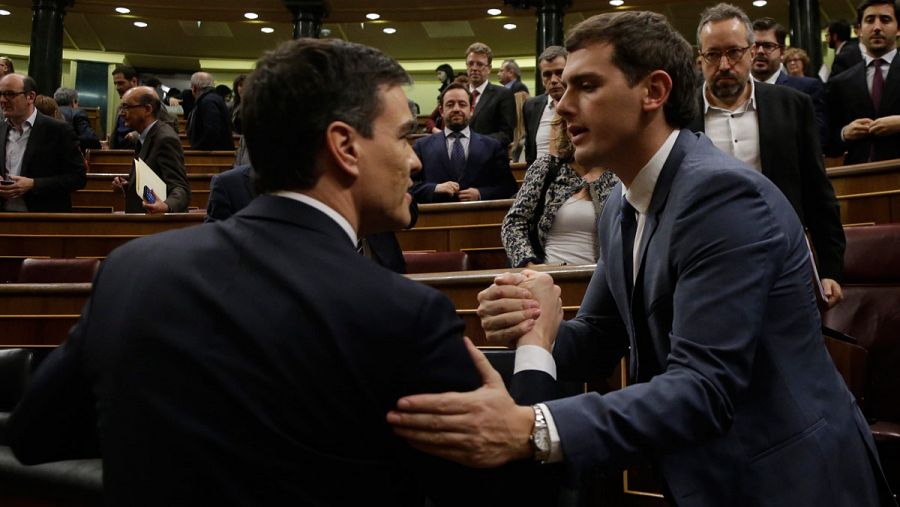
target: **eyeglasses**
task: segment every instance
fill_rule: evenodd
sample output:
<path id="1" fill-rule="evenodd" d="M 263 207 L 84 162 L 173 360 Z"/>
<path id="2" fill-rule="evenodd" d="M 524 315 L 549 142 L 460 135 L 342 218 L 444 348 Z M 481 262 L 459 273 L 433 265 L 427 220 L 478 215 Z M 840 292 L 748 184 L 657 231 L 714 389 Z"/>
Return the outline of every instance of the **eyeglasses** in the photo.
<path id="1" fill-rule="evenodd" d="M 775 43 L 767 42 L 756 42 L 752 45 L 755 52 L 761 50 L 767 55 L 771 53 L 777 49 L 781 49 L 781 45 Z"/>
<path id="2" fill-rule="evenodd" d="M 8 100 L 13 100 L 16 96 L 21 95 L 23 95 L 27 92 L 21 91 L 2 91 L 4 92 L 0 92 L 0 97 L 5 98 Z"/>
<path id="3" fill-rule="evenodd" d="M 142 107 L 146 104 L 132 104 L 122 103 L 121 105 L 120 103 L 120 108 L 124 110 L 129 110 L 129 109 Z"/>
<path id="4" fill-rule="evenodd" d="M 742 48 L 732 48 L 725 50 L 710 50 L 700 54 L 704 61 L 709 64 L 719 64 L 723 56 L 725 57 L 730 65 L 736 64 L 744 55 L 751 46 L 747 46 Z"/>

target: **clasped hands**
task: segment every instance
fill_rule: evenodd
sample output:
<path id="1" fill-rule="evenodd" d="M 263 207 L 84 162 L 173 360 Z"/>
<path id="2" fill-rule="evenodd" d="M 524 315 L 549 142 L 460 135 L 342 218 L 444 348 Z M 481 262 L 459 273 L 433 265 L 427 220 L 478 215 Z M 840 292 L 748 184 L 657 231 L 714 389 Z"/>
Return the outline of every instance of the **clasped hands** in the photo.
<path id="1" fill-rule="evenodd" d="M 445 194 L 452 196 L 458 196 L 459 200 L 464 202 L 469 201 L 476 201 L 481 199 L 480 191 L 476 188 L 472 187 L 460 190 L 460 186 L 458 182 L 452 181 L 446 181 L 435 186 L 434 192 Z"/>
<path id="2" fill-rule="evenodd" d="M 533 452 L 528 441 L 534 425 L 534 413 L 531 407 L 518 406 L 507 391 L 500 375 L 469 339 L 465 338 L 466 346 L 484 384 L 472 392 L 411 395 L 398 400 L 396 409 L 388 413 L 387 421 L 394 426 L 395 433 L 408 441 L 411 446 L 424 452 L 477 468 L 495 467 L 514 460 L 530 458 Z M 507 273 L 497 277 L 493 285 L 478 294 L 478 313 L 488 341 L 495 343 L 541 346 L 551 351 L 562 316 L 560 290 L 549 275 L 529 270 L 518 273 Z"/>
<path id="3" fill-rule="evenodd" d="M 847 125 L 842 129 L 842 133 L 844 140 L 849 141 L 857 140 L 872 136 L 882 136 L 891 135 L 900 132 L 900 115 L 893 115 L 875 119 L 865 118 L 860 118 L 853 121 Z"/>

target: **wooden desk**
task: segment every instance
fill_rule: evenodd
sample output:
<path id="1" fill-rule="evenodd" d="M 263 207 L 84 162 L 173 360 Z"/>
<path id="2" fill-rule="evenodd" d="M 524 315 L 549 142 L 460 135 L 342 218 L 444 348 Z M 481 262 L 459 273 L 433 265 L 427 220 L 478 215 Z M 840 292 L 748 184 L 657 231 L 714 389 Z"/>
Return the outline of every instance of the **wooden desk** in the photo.
<path id="1" fill-rule="evenodd" d="M 118 173 L 87 173 L 87 182 L 84 190 L 111 190 L 111 181 L 116 177 L 128 178 L 128 171 Z M 209 190 L 212 177 L 220 171 L 206 173 L 194 172 L 187 173 L 187 179 L 190 185 L 192 192 L 196 190 Z"/>
<path id="2" fill-rule="evenodd" d="M 213 165 L 230 167 L 234 165 L 235 157 L 235 152 L 230 150 L 220 151 L 186 150 L 184 153 L 186 165 Z M 93 164 L 116 164 L 130 166 L 134 157 L 134 150 L 118 150 L 86 150 L 85 157 L 90 167 Z M 120 172 L 118 171 L 99 171 L 91 170 L 89 166 L 88 172 Z"/>
<path id="3" fill-rule="evenodd" d="M 425 204 L 419 206 L 419 214 L 416 228 L 489 224 L 501 224 L 514 200 L 509 198 L 500 200 Z"/>
<path id="4" fill-rule="evenodd" d="M 875 223 L 887 223 L 900 222 L 900 159 L 828 168 L 827 173 L 832 183 L 841 208 L 841 223 L 846 224 Z"/>

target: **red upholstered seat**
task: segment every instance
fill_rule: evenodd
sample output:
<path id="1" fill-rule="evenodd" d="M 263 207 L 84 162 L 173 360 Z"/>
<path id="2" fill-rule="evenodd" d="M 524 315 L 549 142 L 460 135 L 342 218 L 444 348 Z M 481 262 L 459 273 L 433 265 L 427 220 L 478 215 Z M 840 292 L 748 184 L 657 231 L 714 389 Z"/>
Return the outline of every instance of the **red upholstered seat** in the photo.
<path id="1" fill-rule="evenodd" d="M 29 258 L 24 260 L 20 269 L 18 279 L 18 283 L 91 283 L 100 263 L 99 259 L 39 259 Z"/>

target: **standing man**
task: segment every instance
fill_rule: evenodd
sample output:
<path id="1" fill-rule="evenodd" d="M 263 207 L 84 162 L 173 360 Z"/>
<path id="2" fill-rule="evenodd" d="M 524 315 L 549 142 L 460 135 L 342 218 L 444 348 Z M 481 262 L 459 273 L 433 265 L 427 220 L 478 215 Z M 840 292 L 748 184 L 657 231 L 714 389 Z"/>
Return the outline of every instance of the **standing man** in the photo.
<path id="1" fill-rule="evenodd" d="M 166 183 L 167 199 L 157 199 L 151 203 L 136 194 L 135 168 L 133 164 L 128 179 L 114 177 L 112 184 L 113 188 L 125 192 L 125 213 L 141 213 L 145 212 L 150 214 L 187 212 L 190 201 L 190 187 L 186 177 L 183 148 L 178 136 L 167 123 L 158 120 L 161 102 L 152 88 L 143 86 L 130 89 L 123 95 L 120 113 L 126 126 L 138 133 L 136 154 Z"/>
<path id="2" fill-rule="evenodd" d="M 191 78 L 191 91 L 196 100 L 187 125 L 188 136 L 193 150 L 234 150 L 234 144 L 228 107 L 221 95 L 215 92 L 213 75 L 205 72 L 195 72 Z"/>
<path id="3" fill-rule="evenodd" d="M 100 149 L 101 145 L 98 136 L 90 126 L 90 122 L 85 112 L 79 108 L 77 90 L 70 88 L 61 87 L 55 92 L 53 97 L 59 106 L 59 111 L 73 127 L 80 144 L 82 151 L 89 149 Z"/>
<path id="4" fill-rule="evenodd" d="M 469 90 L 472 95 L 474 110 L 470 124 L 472 130 L 478 133 L 492 137 L 498 140 L 505 150 L 511 142 L 517 118 L 514 95 L 509 89 L 487 82 L 491 73 L 492 51 L 486 44 L 476 42 L 469 46 L 466 52 L 466 63 L 469 80 Z"/>
<path id="5" fill-rule="evenodd" d="M 139 85 L 139 78 L 135 69 L 129 65 L 120 64 L 115 67 L 111 74 L 117 93 L 121 99 L 127 91 Z M 109 149 L 127 149 L 135 147 L 135 141 L 137 134 L 131 134 L 134 130 L 127 127 L 124 122 L 124 116 L 118 113 L 115 129 L 109 134 Z"/>
<path id="6" fill-rule="evenodd" d="M 509 166 L 508 152 L 496 139 L 473 132 L 469 124 L 472 113 L 471 95 L 462 84 L 453 83 L 442 92 L 440 98 L 440 109 L 445 130 L 417 140 L 413 147 L 422 164 L 422 170 L 413 176 L 414 183 L 411 192 L 418 203 L 502 199 L 509 198 L 515 194 L 517 187 Z"/>
<path id="7" fill-rule="evenodd" d="M 862 50 L 858 40 L 851 40 L 851 28 L 848 22 L 844 20 L 837 20 L 828 25 L 828 46 L 835 50 L 835 55 L 830 72 L 829 78 L 837 75 L 849 68 L 863 61 L 863 56 L 864 49 Z M 859 28 L 859 22 L 856 27 Z"/>
<path id="8" fill-rule="evenodd" d="M 529 166 L 540 156 L 548 152 L 551 140 L 551 122 L 555 114 L 555 106 L 562 96 L 565 90 L 563 86 L 562 73 L 566 63 L 567 55 L 565 48 L 558 46 L 548 46 L 539 57 L 539 67 L 545 93 L 529 99 L 523 105 L 524 122 L 526 130 L 525 145 L 526 161 Z"/>
<path id="9" fill-rule="evenodd" d="M 824 85 L 822 81 L 816 78 L 790 76 L 784 69 L 783 62 L 785 42 L 788 31 L 773 18 L 766 17 L 755 20 L 752 25 L 755 42 L 751 49 L 752 62 L 751 71 L 752 76 L 756 81 L 785 86 L 795 89 L 808 95 L 813 102 L 816 122 L 820 139 L 820 146 L 824 146 L 827 139 L 827 120 L 824 103 Z"/>
<path id="10" fill-rule="evenodd" d="M 757 32 L 765 38 L 755 42 L 749 19 L 742 10 L 729 4 L 719 4 L 704 11 L 697 32 L 705 80 L 700 92 L 701 113 L 691 124 L 692 130 L 706 133 L 716 147 L 742 161 L 774 182 L 791 203 L 804 226 L 808 228 L 817 257 L 820 279 L 830 307 L 843 298 L 839 281 L 842 275 L 845 240 L 837 202 L 832 186 L 826 175 L 820 149 L 819 135 L 816 131 L 812 104 L 808 96 L 786 87 L 750 80 L 751 67 L 760 70 L 769 66 L 767 55 L 780 54 L 780 44 L 772 40 L 774 28 Z"/>
<path id="11" fill-rule="evenodd" d="M 529 406 L 516 406 L 495 371 L 482 364 L 483 387 L 475 392 L 412 396 L 401 399 L 387 418 L 400 434 L 424 450 L 471 465 L 492 466 L 519 458 L 566 463 L 573 472 L 618 465 L 639 456 L 651 459 L 662 473 L 667 497 L 677 506 L 777 505 L 890 506 L 869 426 L 823 347 L 820 322 L 809 280 L 809 257 L 801 225 L 785 196 L 766 178 L 716 148 L 707 137 L 685 129 L 696 111 L 692 48 L 660 14 L 628 11 L 596 15 L 573 28 L 567 40 L 566 92 L 557 109 L 567 121 L 580 165 L 608 167 L 623 183 L 611 193 L 598 226 L 602 254 L 576 319 L 557 325 L 562 314 L 558 288 L 546 289 L 550 276 L 533 272 L 503 275 L 480 296 L 479 315 L 489 338 L 518 341 L 512 391 L 529 403 L 554 392 L 557 380 L 582 380 L 608 374 L 627 354 L 630 385 L 604 395 L 592 392 Z M 733 48 L 735 57 L 747 51 L 746 40 Z M 531 290 L 514 286 L 532 280 Z"/>
<path id="12" fill-rule="evenodd" d="M 61 212 L 71 212 L 71 193 L 84 187 L 86 183 L 85 167 L 74 132 L 70 125 L 46 116 L 37 111 L 34 105 L 36 94 L 36 83 L 31 77 L 14 74 L 9 74 L 0 79 L 0 104 L 6 121 L 0 121 L 0 198 L 0 211 Z"/>
<path id="13" fill-rule="evenodd" d="M 521 80 L 521 70 L 515 59 L 504 60 L 498 73 L 498 77 L 501 84 L 514 93 L 523 92 L 529 94 L 530 92 L 528 88 Z"/>
<path id="14" fill-rule="evenodd" d="M 865 48 L 864 60 L 829 80 L 826 89 L 826 101 L 828 110 L 830 135 L 826 150 L 828 156 L 837 157 L 846 152 L 844 164 L 852 164 L 900 158 L 900 69 L 900 59 L 897 59 L 896 39 L 898 34 L 898 5 L 892 0 L 868 0 L 859 5 L 857 22 L 861 43 Z"/>
<path id="15" fill-rule="evenodd" d="M 473 471 L 413 450 L 392 434 L 383 417 L 398 398 L 410 393 L 474 389 L 480 382 L 462 338 L 464 327 L 447 296 L 382 268 L 356 252 L 358 237 L 405 226 L 410 220 L 408 186 L 420 163 L 405 138 L 416 129 L 402 87 L 411 81 L 395 60 L 371 48 L 338 40 L 305 38 L 286 42 L 261 58 L 249 79 L 241 105 L 246 138 L 263 193 L 228 220 L 136 239 L 110 254 L 94 282 L 92 297 L 69 338 L 42 365 L 6 430 L 19 461 L 31 463 L 102 452 L 104 497 L 108 505 L 377 505 L 422 506 L 426 495 L 437 505 L 503 505 L 493 494 L 499 479 L 492 471 Z"/>

